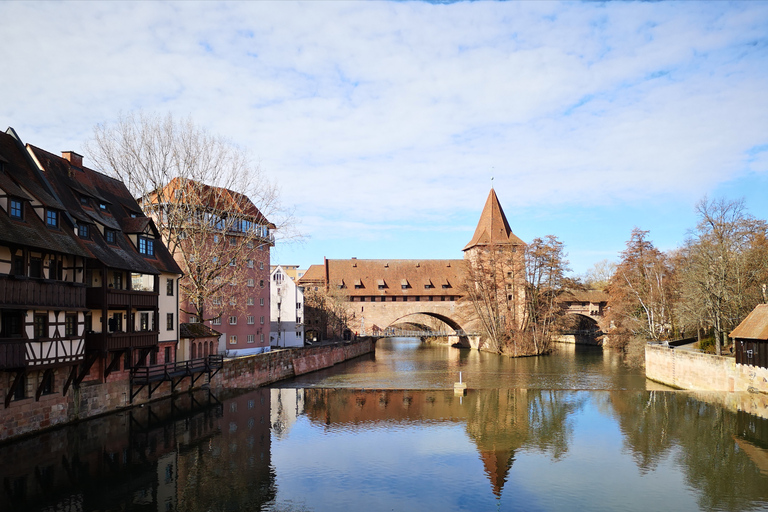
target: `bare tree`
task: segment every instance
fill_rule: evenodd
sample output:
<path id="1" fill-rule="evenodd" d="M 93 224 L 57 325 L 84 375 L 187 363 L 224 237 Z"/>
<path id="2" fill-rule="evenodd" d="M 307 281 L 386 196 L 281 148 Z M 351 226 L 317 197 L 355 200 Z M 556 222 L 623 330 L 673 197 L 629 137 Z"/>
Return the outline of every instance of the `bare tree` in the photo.
<path id="1" fill-rule="evenodd" d="M 349 298 L 342 289 L 337 289 L 323 286 L 315 290 L 307 288 L 304 294 L 305 321 L 316 325 L 324 337 L 332 339 L 341 339 L 351 320 L 351 315 L 348 309 Z"/>
<path id="2" fill-rule="evenodd" d="M 520 297 L 524 289 L 524 269 L 519 260 L 507 247 L 493 245 L 486 249 L 475 253 L 465 260 L 465 274 L 461 289 L 463 297 L 462 301 L 471 305 L 469 309 L 474 315 L 473 319 L 478 323 L 484 339 L 483 349 L 501 354 L 512 341 L 512 333 L 518 330 L 518 311 L 516 297 Z"/>
<path id="3" fill-rule="evenodd" d="M 592 268 L 586 272 L 583 279 L 584 283 L 589 289 L 598 290 L 604 290 L 608 285 L 616 269 L 616 264 L 606 259 L 604 259 L 594 264 Z"/>
<path id="4" fill-rule="evenodd" d="M 471 303 L 471 310 L 481 327 L 485 349 L 514 356 L 522 356 L 546 353 L 549 349 L 552 335 L 562 316 L 562 307 L 556 299 L 563 289 L 564 274 L 568 270 L 562 243 L 553 236 L 548 236 L 543 239 L 537 238 L 527 247 L 523 258 L 507 248 L 493 246 L 466 260 L 466 275 L 462 290 L 465 302 Z"/>
<path id="5" fill-rule="evenodd" d="M 544 239 L 536 238 L 528 246 L 526 252 L 526 294 L 525 321 L 523 325 L 523 331 L 533 345 L 533 351 L 537 354 L 548 352 L 554 331 L 563 319 L 564 313 L 562 303 L 556 299 L 564 290 L 565 273 L 569 270 L 562 242 L 552 235 L 548 235 Z"/>
<path id="6" fill-rule="evenodd" d="M 614 326 L 610 333 L 611 344 L 618 347 L 623 347 L 634 337 L 640 337 L 656 340 L 667 338 L 673 330 L 674 272 L 667 256 L 656 248 L 651 241 L 646 238 L 649 232 L 634 228 L 630 239 L 608 287 L 609 298 L 607 320 Z"/>
<path id="7" fill-rule="evenodd" d="M 273 230 L 291 223 L 290 215 L 282 215 L 278 190 L 252 162 L 246 151 L 224 138 L 211 134 L 188 119 L 176 120 L 170 114 L 163 116 L 138 112 L 120 116 L 113 124 L 96 125 L 93 138 L 86 145 L 89 156 L 102 171 L 124 182 L 157 225 L 169 250 L 184 272 L 180 285 L 183 311 L 203 321 L 220 317 L 222 311 L 246 307 L 248 288 L 265 284 L 255 282 L 255 268 L 269 268 L 268 247 L 274 243 Z M 280 226 L 268 221 L 273 216 L 281 217 Z"/>
<path id="8" fill-rule="evenodd" d="M 696 206 L 699 222 L 690 235 L 683 250 L 681 290 L 683 309 L 689 322 L 711 326 L 714 332 L 716 352 L 721 355 L 722 346 L 728 344 L 727 335 L 762 299 L 762 286 L 768 277 L 768 245 L 766 241 L 767 226 L 765 221 L 756 219 L 748 214 L 743 201 L 709 200 L 705 197 Z"/>

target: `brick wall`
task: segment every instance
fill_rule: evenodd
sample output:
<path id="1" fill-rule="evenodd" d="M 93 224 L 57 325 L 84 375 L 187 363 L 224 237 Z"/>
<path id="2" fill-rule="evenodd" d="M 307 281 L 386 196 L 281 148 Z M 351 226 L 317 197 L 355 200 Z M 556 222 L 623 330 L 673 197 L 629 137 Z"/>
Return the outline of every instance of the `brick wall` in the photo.
<path id="1" fill-rule="evenodd" d="M 734 358 L 668 348 L 654 345 L 646 345 L 645 355 L 646 377 L 652 380 L 675 387 L 688 390 L 737 392 L 746 391 L 768 393 L 768 369 L 745 365 L 737 365 Z"/>

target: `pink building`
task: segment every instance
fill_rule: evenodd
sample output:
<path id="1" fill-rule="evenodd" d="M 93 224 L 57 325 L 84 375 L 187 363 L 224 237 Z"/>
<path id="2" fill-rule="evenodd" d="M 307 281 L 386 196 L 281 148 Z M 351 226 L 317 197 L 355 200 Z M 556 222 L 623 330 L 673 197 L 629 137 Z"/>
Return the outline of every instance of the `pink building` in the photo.
<path id="1" fill-rule="evenodd" d="M 179 318 L 181 323 L 202 323 L 221 334 L 213 352 L 230 356 L 247 355 L 269 351 L 270 307 L 269 281 L 270 263 L 270 249 L 274 245 L 273 224 L 269 222 L 247 196 L 224 188 L 216 187 L 178 178 L 141 201 L 146 212 L 155 219 L 165 242 L 184 273 L 179 283 Z M 191 342 L 181 340 L 177 360 L 193 359 Z"/>

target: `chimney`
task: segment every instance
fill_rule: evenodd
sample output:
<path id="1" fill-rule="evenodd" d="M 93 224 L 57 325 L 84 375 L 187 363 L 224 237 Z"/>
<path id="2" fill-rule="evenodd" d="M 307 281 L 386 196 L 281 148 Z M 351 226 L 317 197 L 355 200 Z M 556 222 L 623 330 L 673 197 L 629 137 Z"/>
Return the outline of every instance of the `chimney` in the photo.
<path id="1" fill-rule="evenodd" d="M 78 154 L 73 151 L 62 151 L 62 157 L 68 161 L 74 166 L 78 167 L 82 167 L 82 155 Z"/>

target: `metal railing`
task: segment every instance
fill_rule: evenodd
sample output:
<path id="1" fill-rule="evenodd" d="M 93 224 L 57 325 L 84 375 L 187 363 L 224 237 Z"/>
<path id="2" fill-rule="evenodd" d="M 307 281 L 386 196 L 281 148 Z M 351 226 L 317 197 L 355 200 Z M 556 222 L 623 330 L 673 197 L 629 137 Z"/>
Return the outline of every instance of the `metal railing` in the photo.
<path id="1" fill-rule="evenodd" d="M 478 333 L 468 333 L 463 330 L 414 330 L 392 329 L 385 329 L 387 330 L 372 333 L 373 336 L 384 337 L 451 337 L 456 336 L 460 337 L 467 336 L 474 336 Z"/>

